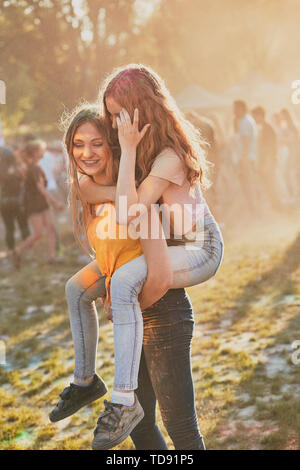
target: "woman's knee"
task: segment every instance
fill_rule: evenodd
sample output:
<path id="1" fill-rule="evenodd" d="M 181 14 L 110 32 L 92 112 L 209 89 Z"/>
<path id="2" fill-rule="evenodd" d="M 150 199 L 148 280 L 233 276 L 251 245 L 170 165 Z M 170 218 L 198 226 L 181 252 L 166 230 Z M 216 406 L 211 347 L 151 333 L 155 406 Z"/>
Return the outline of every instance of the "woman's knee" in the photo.
<path id="1" fill-rule="evenodd" d="M 84 290 L 80 284 L 78 284 L 78 278 L 77 280 L 76 275 L 74 276 L 73 276 L 66 282 L 65 287 L 65 292 L 68 303 L 69 303 L 75 299 L 79 297 L 84 295 Z"/>
<path id="2" fill-rule="evenodd" d="M 68 303 L 72 302 L 75 299 L 80 299 L 80 302 L 87 304 L 92 304 L 98 297 L 105 296 L 106 292 L 104 279 L 100 278 L 99 276 L 95 276 L 90 279 L 86 279 L 82 274 L 76 273 L 66 283 L 65 288 L 65 292 Z"/>
<path id="3" fill-rule="evenodd" d="M 65 292 L 67 299 L 69 299 L 73 297 L 74 293 L 78 292 L 74 284 L 73 277 L 69 279 L 68 280 L 65 285 Z"/>

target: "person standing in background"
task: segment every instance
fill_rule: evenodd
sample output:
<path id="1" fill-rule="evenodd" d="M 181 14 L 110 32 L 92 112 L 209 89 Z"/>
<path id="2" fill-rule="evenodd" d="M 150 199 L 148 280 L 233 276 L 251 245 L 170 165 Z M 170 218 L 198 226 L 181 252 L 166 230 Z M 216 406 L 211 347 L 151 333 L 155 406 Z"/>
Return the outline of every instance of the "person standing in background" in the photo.
<path id="1" fill-rule="evenodd" d="M 300 186 L 299 182 L 300 176 L 299 168 L 300 164 L 300 140 L 299 131 L 288 109 L 285 108 L 280 111 L 280 117 L 282 125 L 284 132 L 285 142 L 288 149 L 288 159 L 286 167 L 286 176 L 289 194 L 290 194 L 290 203 L 294 204 L 299 202 L 300 190 Z"/>
<path id="2" fill-rule="evenodd" d="M 43 156 L 40 160 L 38 164 L 42 169 L 46 177 L 47 181 L 47 190 L 54 196 L 56 195 L 57 189 L 57 184 L 55 175 L 56 163 L 55 156 L 52 151 L 49 150 L 49 148 L 45 143 L 43 149 L 44 151 Z"/>
<path id="3" fill-rule="evenodd" d="M 65 154 L 64 150 L 60 141 L 55 141 L 55 140 L 48 144 L 48 149 L 53 155 L 55 159 L 55 164 L 54 173 L 57 185 L 57 195 L 66 202 L 68 197 L 67 173 L 68 169 L 68 158 Z"/>
<path id="4" fill-rule="evenodd" d="M 38 164 L 41 168 L 46 176 L 47 184 L 47 191 L 55 198 L 58 192 L 58 187 L 56 179 L 56 173 L 55 175 L 57 164 L 56 157 L 46 144 L 45 144 L 43 148 L 43 157 L 39 160 Z M 59 253 L 60 243 L 57 229 L 55 225 L 55 218 L 53 213 L 52 216 L 55 230 L 56 244 L 56 252 Z"/>
<path id="5" fill-rule="evenodd" d="M 27 141 L 21 148 L 20 155 L 22 157 L 26 167 L 24 190 L 24 204 L 27 216 L 31 224 L 33 230 L 33 234 L 26 238 L 22 244 L 17 247 L 15 251 L 17 260 L 17 267 L 20 267 L 21 254 L 32 246 L 42 237 L 45 232 L 47 238 L 48 256 L 48 263 L 57 263 L 55 243 L 56 242 L 54 225 L 52 215 L 49 209 L 51 203 L 57 210 L 62 210 L 64 205 L 53 197 L 46 188 L 47 182 L 45 175 L 37 162 L 42 158 L 44 149 L 44 144 L 41 140 Z"/>
<path id="6" fill-rule="evenodd" d="M 235 130 L 237 135 L 238 153 L 238 164 L 240 180 L 245 194 L 249 211 L 253 216 L 259 209 L 259 201 L 256 190 L 258 158 L 257 153 L 257 126 L 252 116 L 248 112 L 247 106 L 245 102 L 241 100 L 237 100 L 233 102 L 233 107 Z"/>
<path id="7" fill-rule="evenodd" d="M 276 134 L 272 126 L 265 120 L 265 109 L 261 105 L 252 110 L 252 115 L 258 126 L 258 172 L 261 182 L 266 194 L 268 197 L 272 207 L 276 211 L 281 208 L 281 203 L 278 196 L 278 191 L 276 183 L 277 152 L 277 139 Z"/>
<path id="8" fill-rule="evenodd" d="M 18 224 L 23 241 L 30 235 L 30 232 L 26 215 L 21 203 L 21 195 L 23 179 L 22 171 L 12 150 L 8 147 L 0 147 L 0 210 L 5 228 L 5 237 L 7 248 L 11 253 L 13 261 L 15 267 L 17 267 L 17 261 L 15 251 L 15 220 Z"/>
<path id="9" fill-rule="evenodd" d="M 282 124 L 281 118 L 279 113 L 275 113 L 271 116 L 273 127 L 275 131 L 277 139 L 277 156 L 276 179 L 277 184 L 280 194 L 280 198 L 283 204 L 286 204 L 288 200 L 288 192 L 289 194 L 286 178 L 286 171 L 288 156 L 288 148 L 286 144 L 285 133 Z"/>

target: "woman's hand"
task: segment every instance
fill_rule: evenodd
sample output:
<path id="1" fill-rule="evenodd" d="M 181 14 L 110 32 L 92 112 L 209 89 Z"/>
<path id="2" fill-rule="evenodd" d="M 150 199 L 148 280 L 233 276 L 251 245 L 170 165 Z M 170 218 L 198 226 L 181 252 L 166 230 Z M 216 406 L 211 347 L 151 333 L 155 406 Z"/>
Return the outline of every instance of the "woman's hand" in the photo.
<path id="1" fill-rule="evenodd" d="M 127 150 L 131 151 L 136 149 L 139 143 L 142 139 L 150 126 L 150 124 L 146 124 L 141 131 L 139 131 L 138 124 L 139 118 L 138 109 L 135 109 L 132 123 L 129 113 L 123 107 L 119 116 L 116 120 L 118 128 L 118 136 L 120 145 L 122 151 Z"/>
<path id="2" fill-rule="evenodd" d="M 58 211 L 62 211 L 65 207 L 65 205 L 60 201 L 59 201 L 51 195 L 45 186 L 45 182 L 42 176 L 40 178 L 37 183 L 37 186 L 39 190 L 44 196 L 50 205 L 51 205 Z"/>

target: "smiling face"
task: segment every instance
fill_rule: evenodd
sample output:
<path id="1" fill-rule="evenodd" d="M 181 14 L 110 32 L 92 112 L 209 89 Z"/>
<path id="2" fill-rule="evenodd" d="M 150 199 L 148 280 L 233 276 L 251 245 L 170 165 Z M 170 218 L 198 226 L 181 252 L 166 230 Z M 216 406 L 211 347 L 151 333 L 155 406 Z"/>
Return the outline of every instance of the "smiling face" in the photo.
<path id="1" fill-rule="evenodd" d="M 73 156 L 77 165 L 82 172 L 90 176 L 100 175 L 105 170 L 110 154 L 110 149 L 106 141 L 101 133 L 93 123 L 89 122 L 85 122 L 78 127 L 73 138 Z"/>
<path id="2" fill-rule="evenodd" d="M 113 129 L 117 129 L 117 127 L 116 118 L 119 117 L 120 111 L 121 113 L 122 106 L 117 103 L 111 96 L 108 96 L 105 101 L 107 109 L 110 115 L 110 118 L 112 122 L 112 125 Z"/>

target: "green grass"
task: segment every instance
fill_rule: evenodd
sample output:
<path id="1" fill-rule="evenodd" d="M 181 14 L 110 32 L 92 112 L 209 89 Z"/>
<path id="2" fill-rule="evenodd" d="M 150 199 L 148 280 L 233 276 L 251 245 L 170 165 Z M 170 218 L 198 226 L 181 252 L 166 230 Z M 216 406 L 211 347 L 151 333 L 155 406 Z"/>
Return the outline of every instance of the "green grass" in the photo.
<path id="1" fill-rule="evenodd" d="M 295 223 L 287 221 L 277 230 L 271 225 L 263 228 L 255 238 L 250 232 L 242 238 L 225 234 L 225 251 L 223 264 L 216 277 L 203 284 L 188 289 L 195 313 L 195 333 L 192 345 L 192 362 L 196 405 L 200 427 L 208 449 L 298 449 L 300 440 L 300 365 L 291 363 L 292 342 L 300 339 L 300 237 Z M 65 281 L 83 266 L 79 250 L 68 227 L 62 225 L 63 265 L 48 267 L 44 259 L 45 245 L 40 243 L 34 256 L 29 256 L 20 271 L 16 272 L 6 265 L 0 265 L 1 277 L 0 281 L 1 309 L 0 325 L 1 337 L 6 346 L 7 366 L 0 366 L 0 449 L 90 449 L 93 431 L 98 417 L 104 406 L 101 399 L 58 424 L 49 423 L 48 414 L 57 401 L 59 394 L 72 378 L 74 363 L 74 354 L 64 290 Z M 114 370 L 112 324 L 107 322 L 99 305 L 101 331 L 98 358 L 98 370 L 111 390 Z M 157 420 L 171 449 L 172 443 L 165 430 L 158 409 Z M 116 449 L 134 449 L 129 438 Z"/>

